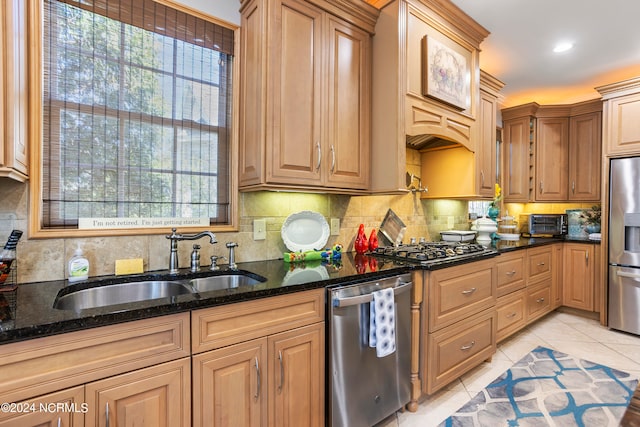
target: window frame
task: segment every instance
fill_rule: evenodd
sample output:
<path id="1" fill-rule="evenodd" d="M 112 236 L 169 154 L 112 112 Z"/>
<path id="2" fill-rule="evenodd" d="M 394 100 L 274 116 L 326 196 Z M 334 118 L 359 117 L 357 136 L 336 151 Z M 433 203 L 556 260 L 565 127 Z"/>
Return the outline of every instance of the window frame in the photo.
<path id="1" fill-rule="evenodd" d="M 28 81 L 29 93 L 28 97 L 29 155 L 29 209 L 28 220 L 29 238 L 59 238 L 105 236 L 149 235 L 164 234 L 171 233 L 171 227 L 137 228 L 81 229 L 59 228 L 45 228 L 42 221 L 43 209 L 42 197 L 43 191 L 42 179 L 43 175 L 43 126 L 42 113 L 43 69 L 42 62 L 43 48 L 42 44 L 43 32 L 43 0 L 26 0 L 28 8 L 28 22 L 25 31 L 28 38 Z M 241 64 L 235 61 L 232 78 L 233 90 L 231 110 L 232 118 L 229 151 L 229 184 L 230 220 L 229 224 L 213 224 L 207 227 L 197 226 L 180 226 L 181 230 L 197 231 L 208 230 L 219 232 L 227 232 L 238 231 L 239 218 L 238 211 L 239 197 L 237 172 L 238 168 L 239 90 L 239 76 Z M 187 6 L 168 0 L 151 0 L 175 9 L 233 30 L 234 34 L 234 58 L 239 58 L 239 27 Z"/>

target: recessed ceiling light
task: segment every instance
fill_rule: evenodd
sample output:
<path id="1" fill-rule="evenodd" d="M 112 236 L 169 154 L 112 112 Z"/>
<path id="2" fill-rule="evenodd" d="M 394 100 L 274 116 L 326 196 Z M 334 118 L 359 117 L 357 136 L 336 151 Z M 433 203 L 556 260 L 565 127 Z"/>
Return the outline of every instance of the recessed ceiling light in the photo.
<path id="1" fill-rule="evenodd" d="M 574 44 L 570 42 L 562 42 L 558 44 L 553 48 L 553 52 L 558 53 L 564 52 L 569 50 L 573 48 Z"/>

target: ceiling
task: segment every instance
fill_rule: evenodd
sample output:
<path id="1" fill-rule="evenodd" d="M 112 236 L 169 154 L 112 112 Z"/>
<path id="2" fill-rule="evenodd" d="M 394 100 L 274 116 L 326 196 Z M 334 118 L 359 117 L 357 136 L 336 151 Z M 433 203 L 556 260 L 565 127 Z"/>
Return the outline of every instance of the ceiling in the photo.
<path id="1" fill-rule="evenodd" d="M 640 0 L 450 0 L 491 33 L 481 44 L 480 62 L 481 68 L 505 83 L 502 93 L 502 108 L 532 102 L 543 104 L 562 104 L 573 103 L 601 97 L 595 87 L 640 76 L 640 26 L 637 21 L 640 14 Z M 560 41 L 574 42 L 574 48 L 564 53 L 553 53 L 552 48 Z"/>

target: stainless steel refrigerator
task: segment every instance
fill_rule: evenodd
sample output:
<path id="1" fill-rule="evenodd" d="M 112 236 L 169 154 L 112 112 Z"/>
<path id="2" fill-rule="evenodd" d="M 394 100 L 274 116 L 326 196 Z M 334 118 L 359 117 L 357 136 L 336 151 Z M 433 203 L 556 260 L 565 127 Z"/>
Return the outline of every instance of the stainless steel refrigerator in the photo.
<path id="1" fill-rule="evenodd" d="M 608 262 L 608 277 L 609 299 L 608 307 L 609 327 L 620 330 L 640 335 L 640 156 L 634 157 L 611 159 L 610 168 L 609 193 Z"/>

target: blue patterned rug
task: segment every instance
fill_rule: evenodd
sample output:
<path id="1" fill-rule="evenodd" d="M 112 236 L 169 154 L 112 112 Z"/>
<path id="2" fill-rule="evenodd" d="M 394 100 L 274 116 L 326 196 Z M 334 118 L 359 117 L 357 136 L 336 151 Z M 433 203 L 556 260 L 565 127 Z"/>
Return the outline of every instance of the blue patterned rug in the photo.
<path id="1" fill-rule="evenodd" d="M 591 427 L 618 426 L 639 380 L 626 373 L 598 364 L 579 359 L 557 351 L 542 347 L 537 347 L 479 393 L 453 415 L 441 423 L 440 427 L 458 426 L 509 427 L 557 426 L 561 427 L 578 426 Z"/>

